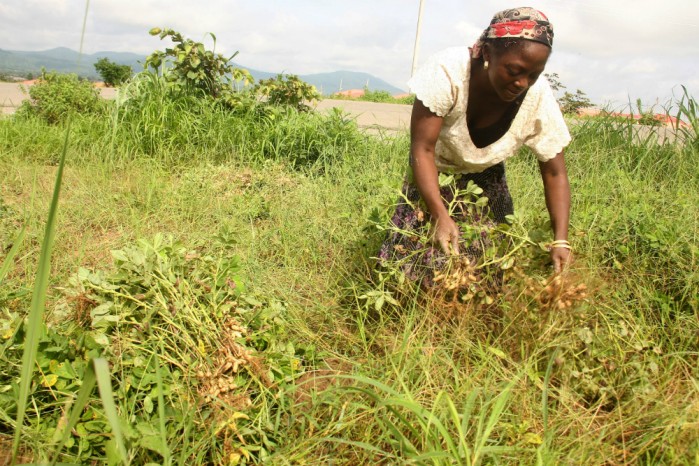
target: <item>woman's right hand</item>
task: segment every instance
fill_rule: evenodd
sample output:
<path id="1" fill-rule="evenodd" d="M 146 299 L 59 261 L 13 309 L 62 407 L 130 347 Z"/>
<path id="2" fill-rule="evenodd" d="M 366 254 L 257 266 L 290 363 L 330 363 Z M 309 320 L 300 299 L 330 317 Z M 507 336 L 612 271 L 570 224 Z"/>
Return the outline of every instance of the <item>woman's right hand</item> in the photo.
<path id="1" fill-rule="evenodd" d="M 452 254 L 459 255 L 459 244 L 460 232 L 458 226 L 450 216 L 446 215 L 435 218 L 432 222 L 432 228 L 430 234 L 433 244 L 438 245 L 441 247 L 445 254 L 450 255 Z"/>

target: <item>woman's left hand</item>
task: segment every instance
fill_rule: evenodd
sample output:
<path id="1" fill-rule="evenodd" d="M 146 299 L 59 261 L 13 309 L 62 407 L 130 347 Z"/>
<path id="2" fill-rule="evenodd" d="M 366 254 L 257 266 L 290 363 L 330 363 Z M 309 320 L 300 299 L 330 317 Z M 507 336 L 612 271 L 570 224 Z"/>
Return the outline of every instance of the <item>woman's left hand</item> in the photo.
<path id="1" fill-rule="evenodd" d="M 552 248 L 550 253 L 551 259 L 553 263 L 554 271 L 557 274 L 564 270 L 571 265 L 573 260 L 573 256 L 572 252 L 568 249 L 564 248 Z"/>

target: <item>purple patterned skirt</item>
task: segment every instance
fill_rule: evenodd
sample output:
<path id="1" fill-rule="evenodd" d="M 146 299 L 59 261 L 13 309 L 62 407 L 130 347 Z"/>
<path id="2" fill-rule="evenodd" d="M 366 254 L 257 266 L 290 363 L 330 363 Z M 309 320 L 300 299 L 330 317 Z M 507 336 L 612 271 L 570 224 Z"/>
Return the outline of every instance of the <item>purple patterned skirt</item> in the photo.
<path id="1" fill-rule="evenodd" d="M 460 249 L 462 255 L 474 261 L 481 257 L 484 248 L 490 244 L 490 232 L 497 224 L 506 223 L 506 216 L 514 213 L 513 204 L 506 181 L 504 162 L 478 173 L 455 175 L 452 182 L 440 188 L 441 196 L 446 205 L 451 207 L 452 217 L 461 230 Z M 421 282 L 423 286 L 431 286 L 435 272 L 443 268 L 447 261 L 447 257 L 437 245 L 433 246 L 426 241 L 431 224 L 429 214 L 422 203 L 418 188 L 407 179 L 402 187 L 402 194 L 392 218 L 389 233 L 379 251 L 378 258 L 381 265 L 397 264 L 409 280 Z M 474 204 L 474 196 L 467 194 L 469 182 L 473 182 L 484 191 L 479 195 L 487 197 L 487 204 Z"/>

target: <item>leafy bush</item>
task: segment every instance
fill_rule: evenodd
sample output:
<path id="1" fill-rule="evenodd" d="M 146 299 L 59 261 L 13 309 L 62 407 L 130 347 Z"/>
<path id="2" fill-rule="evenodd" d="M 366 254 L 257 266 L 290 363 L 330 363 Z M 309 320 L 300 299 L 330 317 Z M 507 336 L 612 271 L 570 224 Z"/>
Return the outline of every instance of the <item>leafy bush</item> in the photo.
<path id="1" fill-rule="evenodd" d="M 100 75 L 105 84 L 110 87 L 118 86 L 130 78 L 132 74 L 132 68 L 128 65 L 120 65 L 111 61 L 104 57 L 98 60 L 94 65 L 95 69 Z"/>
<path id="2" fill-rule="evenodd" d="M 183 37 L 180 33 L 170 29 L 152 28 L 150 35 L 159 35 L 161 40 L 168 36 L 176 45 L 172 48 L 168 48 L 164 51 L 156 51 L 146 58 L 145 68 L 151 68 L 155 71 L 161 70 L 164 77 L 171 85 L 189 92 L 199 93 L 219 99 L 234 107 L 240 102 L 236 90 L 236 83 L 241 82 L 245 85 L 251 83 L 253 79 L 247 70 L 233 67 L 230 63 L 238 52 L 227 58 L 211 50 L 207 50 L 203 43 L 193 41 Z M 213 33 L 209 33 L 214 42 L 215 49 L 216 37 Z"/>
<path id="3" fill-rule="evenodd" d="M 313 101 L 320 99 L 320 95 L 314 86 L 302 81 L 297 75 L 285 75 L 279 74 L 274 78 L 270 78 L 266 80 L 260 80 L 253 89 L 253 93 L 266 97 L 269 104 L 276 105 L 291 106 L 302 111 L 307 111 L 309 108 L 306 102 Z"/>
<path id="4" fill-rule="evenodd" d="M 18 110 L 19 115 L 32 115 L 37 116 L 52 124 L 58 123 L 65 120 L 69 115 L 97 113 L 102 107 L 99 92 L 89 81 L 81 80 L 76 74 L 61 74 L 53 72 L 48 73 L 43 71 L 39 81 L 27 90 L 22 89 L 29 94 L 29 98 L 22 103 Z"/>

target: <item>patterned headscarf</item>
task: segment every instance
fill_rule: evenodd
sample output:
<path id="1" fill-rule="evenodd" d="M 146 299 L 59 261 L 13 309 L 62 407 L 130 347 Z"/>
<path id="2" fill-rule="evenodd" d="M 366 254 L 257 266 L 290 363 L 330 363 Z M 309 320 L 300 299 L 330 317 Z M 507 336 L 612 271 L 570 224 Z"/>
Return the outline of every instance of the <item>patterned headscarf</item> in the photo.
<path id="1" fill-rule="evenodd" d="M 541 12 L 533 8 L 527 7 L 522 7 L 504 10 L 495 14 L 490 23 L 489 27 L 484 30 L 477 42 L 473 45 L 471 53 L 473 58 L 480 58 L 482 55 L 482 47 L 486 39 L 512 38 L 519 38 L 539 42 L 551 47 L 553 42 L 553 27 L 546 16 Z"/>

